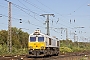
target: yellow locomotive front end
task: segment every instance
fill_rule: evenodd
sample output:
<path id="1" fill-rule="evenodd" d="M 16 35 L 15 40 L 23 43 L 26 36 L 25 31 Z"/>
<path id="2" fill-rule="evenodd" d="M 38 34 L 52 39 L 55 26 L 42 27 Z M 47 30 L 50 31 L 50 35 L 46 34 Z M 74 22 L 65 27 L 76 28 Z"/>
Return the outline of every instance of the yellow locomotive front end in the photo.
<path id="1" fill-rule="evenodd" d="M 31 56 L 44 56 L 45 50 L 46 45 L 44 40 L 44 36 L 37 32 L 34 33 L 29 36 L 28 46 L 29 54 Z"/>
<path id="2" fill-rule="evenodd" d="M 31 48 L 33 50 L 38 49 L 42 50 L 40 49 L 45 49 L 45 43 L 43 42 L 29 42 L 28 45 L 29 49 L 28 47 L 29 51 Z"/>

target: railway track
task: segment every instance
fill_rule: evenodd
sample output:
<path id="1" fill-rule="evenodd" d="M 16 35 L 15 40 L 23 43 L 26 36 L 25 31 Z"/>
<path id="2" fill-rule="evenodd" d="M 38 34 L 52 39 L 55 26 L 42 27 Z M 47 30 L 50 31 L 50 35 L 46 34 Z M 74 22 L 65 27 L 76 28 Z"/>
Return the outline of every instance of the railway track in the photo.
<path id="1" fill-rule="evenodd" d="M 27 58 L 26 55 L 19 55 L 7 56 L 0 56 L 0 60 L 75 60 L 73 59 L 80 60 L 83 56 L 87 56 L 87 59 L 89 59 L 88 56 L 90 57 L 90 54 L 88 53 L 89 54 L 85 53 L 79 53 L 75 54 L 77 53 L 73 53 L 71 54 L 62 55 L 56 56 L 46 57 L 42 58 L 44 57 L 33 57 Z"/>

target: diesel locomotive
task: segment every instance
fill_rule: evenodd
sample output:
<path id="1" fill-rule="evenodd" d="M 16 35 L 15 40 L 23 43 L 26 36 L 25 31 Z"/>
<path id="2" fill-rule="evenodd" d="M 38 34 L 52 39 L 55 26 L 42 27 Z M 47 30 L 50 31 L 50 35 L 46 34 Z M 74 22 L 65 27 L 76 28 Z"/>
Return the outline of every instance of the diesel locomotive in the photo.
<path id="1" fill-rule="evenodd" d="M 59 42 L 58 38 L 48 36 L 48 35 L 41 33 L 41 31 L 40 30 L 36 30 L 31 34 L 29 35 L 28 46 L 28 50 L 29 56 L 37 56 L 35 57 L 39 56 L 43 56 L 54 55 L 58 55 L 59 53 L 60 46 L 60 42 Z"/>

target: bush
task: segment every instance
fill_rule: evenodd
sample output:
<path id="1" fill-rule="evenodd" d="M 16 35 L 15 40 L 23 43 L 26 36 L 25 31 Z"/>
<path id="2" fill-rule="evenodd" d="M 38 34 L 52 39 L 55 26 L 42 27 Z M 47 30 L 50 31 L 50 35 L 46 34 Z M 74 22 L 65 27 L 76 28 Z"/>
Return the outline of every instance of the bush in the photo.
<path id="1" fill-rule="evenodd" d="M 12 55 L 18 55 L 27 54 L 27 49 L 26 48 L 22 48 L 18 49 L 14 47 L 12 49 Z"/>
<path id="2" fill-rule="evenodd" d="M 74 47 L 71 49 L 75 52 L 81 52 L 86 51 L 86 49 Z"/>
<path id="3" fill-rule="evenodd" d="M 0 55 L 8 54 L 7 53 L 7 45 L 5 43 L 4 45 L 0 45 Z"/>
<path id="4" fill-rule="evenodd" d="M 71 48 L 65 47 L 60 47 L 60 52 L 63 53 L 73 52 Z"/>
<path id="5" fill-rule="evenodd" d="M 18 55 L 27 54 L 27 50 L 28 51 L 26 48 L 22 48 L 18 49 L 14 47 L 12 47 L 12 52 L 10 52 L 12 53 L 8 52 L 7 45 L 5 43 L 4 45 L 0 45 L 0 55 Z"/>

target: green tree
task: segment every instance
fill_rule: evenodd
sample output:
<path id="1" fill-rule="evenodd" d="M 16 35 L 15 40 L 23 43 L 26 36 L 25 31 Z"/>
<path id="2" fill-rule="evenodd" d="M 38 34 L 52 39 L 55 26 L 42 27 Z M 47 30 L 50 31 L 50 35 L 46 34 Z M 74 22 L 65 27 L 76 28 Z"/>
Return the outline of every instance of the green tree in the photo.
<path id="1" fill-rule="evenodd" d="M 28 39 L 29 34 L 27 32 L 23 32 L 22 30 L 15 27 L 13 27 L 12 30 L 12 40 L 13 46 L 17 47 L 18 48 L 26 48 L 27 47 Z"/>
<path id="2" fill-rule="evenodd" d="M 0 33 L 0 44 L 6 44 L 7 42 L 7 36 L 8 34 L 6 30 L 1 30 Z"/>

